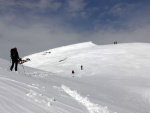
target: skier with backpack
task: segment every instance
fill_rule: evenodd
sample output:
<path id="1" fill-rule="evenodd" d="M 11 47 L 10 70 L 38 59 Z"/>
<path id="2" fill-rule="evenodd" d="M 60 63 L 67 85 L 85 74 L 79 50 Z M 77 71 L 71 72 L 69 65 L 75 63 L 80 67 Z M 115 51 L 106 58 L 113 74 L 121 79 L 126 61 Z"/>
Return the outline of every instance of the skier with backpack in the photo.
<path id="1" fill-rule="evenodd" d="M 14 49 L 13 47 L 10 51 L 10 55 L 12 62 L 12 64 L 10 68 L 11 72 L 15 64 L 15 71 L 17 71 L 18 62 L 21 61 L 21 57 L 20 59 L 16 46 Z"/>

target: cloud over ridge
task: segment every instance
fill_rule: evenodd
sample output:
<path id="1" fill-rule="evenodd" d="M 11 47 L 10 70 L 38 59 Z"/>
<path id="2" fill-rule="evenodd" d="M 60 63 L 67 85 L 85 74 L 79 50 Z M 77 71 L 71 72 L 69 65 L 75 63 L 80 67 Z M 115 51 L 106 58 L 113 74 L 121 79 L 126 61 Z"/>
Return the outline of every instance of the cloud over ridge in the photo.
<path id="1" fill-rule="evenodd" d="M 0 40 L 1 50 L 7 51 L 0 57 L 7 58 L 8 54 L 8 51 L 11 47 L 16 46 L 22 51 L 23 51 L 22 56 L 30 54 L 34 52 L 42 51 L 42 50 L 75 43 L 87 41 L 92 41 L 98 44 L 106 44 L 113 43 L 113 41 L 117 40 L 122 43 L 125 42 L 150 42 L 149 35 L 150 26 L 149 5 L 149 1 L 145 1 L 135 0 L 132 1 L 128 0 L 123 1 L 119 0 L 112 0 L 108 1 L 102 0 L 101 1 L 97 0 L 92 1 L 88 0 L 36 0 L 0 0 Z M 27 48 L 33 48 L 29 50 Z"/>

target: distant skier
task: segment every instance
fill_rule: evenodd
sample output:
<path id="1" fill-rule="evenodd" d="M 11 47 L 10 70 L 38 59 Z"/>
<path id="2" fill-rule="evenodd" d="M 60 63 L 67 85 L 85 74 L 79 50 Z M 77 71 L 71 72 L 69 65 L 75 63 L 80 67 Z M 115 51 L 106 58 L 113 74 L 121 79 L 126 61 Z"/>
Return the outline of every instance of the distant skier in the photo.
<path id="1" fill-rule="evenodd" d="M 75 72 L 76 71 L 72 70 L 72 77 L 74 77 Z"/>
<path id="2" fill-rule="evenodd" d="M 17 71 L 18 61 L 22 59 L 20 58 L 16 47 L 14 49 L 13 47 L 10 51 L 10 55 L 12 62 L 12 64 L 10 68 L 11 72 L 14 66 L 15 63 L 15 71 Z"/>
<path id="3" fill-rule="evenodd" d="M 75 73 L 73 69 L 72 72 L 73 75 Z"/>
<path id="4" fill-rule="evenodd" d="M 83 70 L 83 66 L 81 64 L 81 70 Z"/>
<path id="5" fill-rule="evenodd" d="M 115 41 L 114 44 L 117 44 L 117 41 Z"/>

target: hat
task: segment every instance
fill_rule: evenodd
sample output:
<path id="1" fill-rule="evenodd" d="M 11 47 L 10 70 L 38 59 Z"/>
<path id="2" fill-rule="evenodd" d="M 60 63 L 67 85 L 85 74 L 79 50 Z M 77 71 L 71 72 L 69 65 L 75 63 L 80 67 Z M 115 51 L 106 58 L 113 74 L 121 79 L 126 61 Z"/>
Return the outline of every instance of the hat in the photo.
<path id="1" fill-rule="evenodd" d="M 14 49 L 15 50 L 17 50 L 16 46 Z"/>

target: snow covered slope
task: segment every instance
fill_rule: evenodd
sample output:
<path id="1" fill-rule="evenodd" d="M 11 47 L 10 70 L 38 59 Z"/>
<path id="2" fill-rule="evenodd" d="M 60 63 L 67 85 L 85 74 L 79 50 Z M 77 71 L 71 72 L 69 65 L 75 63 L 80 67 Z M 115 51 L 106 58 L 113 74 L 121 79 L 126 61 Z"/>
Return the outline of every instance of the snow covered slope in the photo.
<path id="1" fill-rule="evenodd" d="M 98 46 L 96 46 L 96 45 L 91 42 L 86 42 L 88 43 L 73 44 L 75 45 L 66 46 L 49 50 L 42 52 L 38 53 L 28 56 L 24 57 L 26 58 L 24 59 L 29 58 L 32 60 L 24 64 L 27 66 L 28 66 L 44 70 L 52 72 L 61 74 L 62 75 L 66 76 L 66 73 L 70 74 L 72 69 L 79 68 L 80 68 L 80 64 L 83 62 L 80 63 L 80 60 L 84 60 L 85 62 L 84 58 L 87 52 L 88 52 L 92 49 Z M 76 58 L 76 59 L 74 58 L 75 56 Z"/>
<path id="2" fill-rule="evenodd" d="M 79 94 L 74 88 L 69 88 L 71 87 L 64 83 L 66 83 L 71 84 L 68 82 L 72 82 L 72 84 L 77 84 L 71 79 L 62 78 L 58 76 L 54 76 L 54 74 L 39 70 L 31 68 L 25 67 L 26 71 L 26 73 L 22 73 L 23 71 L 22 66 L 19 65 L 19 74 L 7 70 L 9 62 L 1 59 L 0 60 L 0 102 L 0 112 L 3 113 L 114 113 L 106 107 L 105 106 L 103 107 L 90 101 L 89 99 Z"/>
<path id="3" fill-rule="evenodd" d="M 44 70 L 54 73 L 62 77 L 72 77 L 71 71 L 74 70 L 75 72 L 74 76 L 75 76 L 74 80 L 77 80 L 76 84 L 71 84 L 65 83 L 74 88 L 81 93 L 90 99 L 95 103 L 100 105 L 107 106 L 113 110 L 118 112 L 125 113 L 149 113 L 150 109 L 150 89 L 149 91 L 150 83 L 149 69 L 150 67 L 150 53 L 149 55 L 150 48 L 150 44 L 142 43 L 131 43 L 112 45 L 106 45 L 102 46 L 96 45 L 91 42 L 83 43 L 67 46 L 49 50 L 25 57 L 31 59 L 31 61 L 26 63 L 25 65 Z M 79 69 L 82 64 L 83 66 L 83 70 Z M 84 85 L 79 85 L 79 83 L 82 84 Z"/>
<path id="4" fill-rule="evenodd" d="M 150 63 L 149 58 L 150 60 L 150 44 L 138 43 L 125 44 L 111 45 L 99 46 L 94 44 L 90 42 L 87 42 L 49 50 L 25 57 L 32 59 L 24 65 L 31 66 L 29 67 L 19 65 L 19 74 L 8 71 L 11 62 L 0 59 L 0 109 L 2 113 L 149 113 L 150 109 L 150 89 L 149 91 L 150 83 L 150 78 L 149 73 Z M 70 72 L 74 69 L 75 73 L 73 76 Z M 83 66 L 83 70 L 79 69 L 82 64 Z"/>
<path id="5" fill-rule="evenodd" d="M 143 44 L 143 43 L 130 43 L 131 44 L 105 45 L 105 46 L 98 46 L 98 45 L 93 44 L 92 42 L 80 43 L 80 44 L 70 45 L 70 46 L 60 47 L 61 48 L 51 49 L 46 51 L 27 56 L 26 58 L 30 58 L 32 60 L 26 63 L 25 63 L 26 66 L 34 67 L 34 68 L 42 69 L 42 70 L 50 71 L 50 72 L 56 73 L 62 76 L 70 76 L 71 75 L 71 71 L 74 70 L 76 74 L 75 74 L 75 76 L 105 75 L 111 74 L 111 75 L 118 75 L 118 74 L 121 74 L 120 77 L 122 75 L 132 76 L 137 74 L 140 74 L 144 76 L 145 74 L 149 74 L 149 70 L 147 68 L 149 68 L 150 67 L 150 54 L 147 53 L 150 51 L 150 44 Z M 80 71 L 80 66 L 83 65 L 83 67 L 85 71 Z M 143 75 L 143 71 L 144 71 L 144 75 Z"/>

